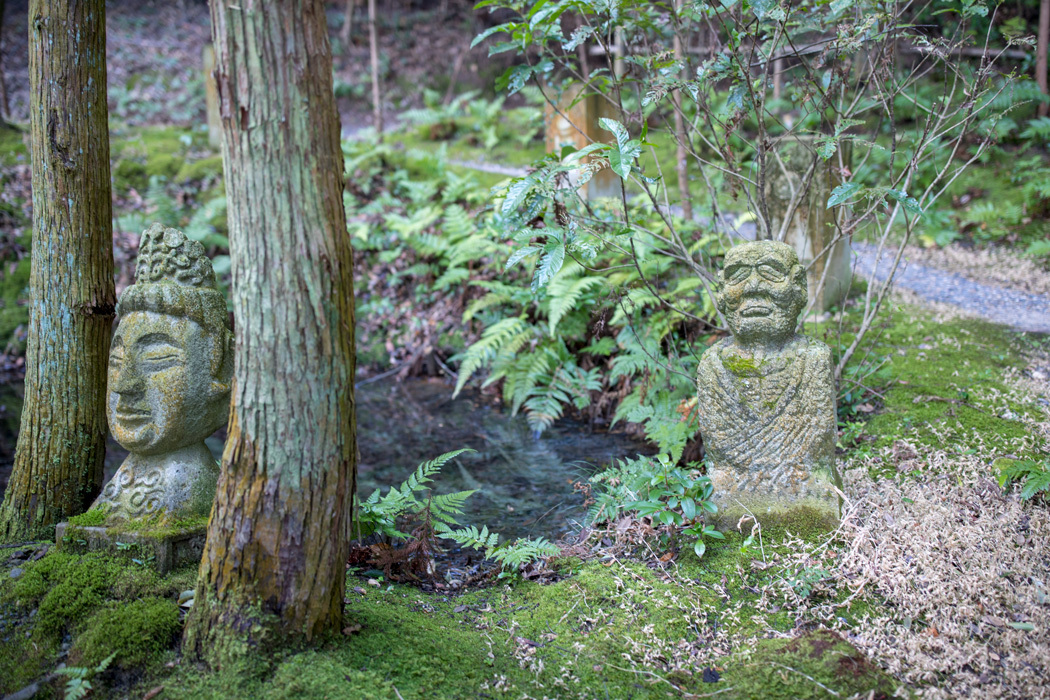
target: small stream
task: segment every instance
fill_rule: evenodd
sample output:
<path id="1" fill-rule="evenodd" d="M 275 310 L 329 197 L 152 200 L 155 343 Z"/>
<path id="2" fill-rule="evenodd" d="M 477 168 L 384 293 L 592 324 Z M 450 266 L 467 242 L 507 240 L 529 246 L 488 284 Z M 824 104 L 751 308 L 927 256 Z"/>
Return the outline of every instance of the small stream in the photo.
<path id="1" fill-rule="evenodd" d="M 573 489 L 573 482 L 586 480 L 596 470 L 619 458 L 652 451 L 645 445 L 621 434 L 589 431 L 587 425 L 564 419 L 538 438 L 533 435 L 522 416 L 512 417 L 479 394 L 466 392 L 452 400 L 452 388 L 446 381 L 421 379 L 398 382 L 391 380 L 360 385 L 357 390 L 359 451 L 358 496 L 365 500 L 375 489 L 401 484 L 422 462 L 459 448 L 473 448 L 446 465 L 433 485 L 437 494 L 470 489 L 479 490 L 468 501 L 462 524 L 492 529 L 511 539 L 521 536 L 556 538 L 576 528 L 585 514 L 584 497 Z M 22 387 L 19 383 L 0 384 L 0 497 L 9 479 L 17 436 Z M 110 439 L 105 464 L 105 479 L 113 474 L 127 454 Z M 207 441 L 217 459 L 221 456 L 223 436 L 218 434 Z"/>

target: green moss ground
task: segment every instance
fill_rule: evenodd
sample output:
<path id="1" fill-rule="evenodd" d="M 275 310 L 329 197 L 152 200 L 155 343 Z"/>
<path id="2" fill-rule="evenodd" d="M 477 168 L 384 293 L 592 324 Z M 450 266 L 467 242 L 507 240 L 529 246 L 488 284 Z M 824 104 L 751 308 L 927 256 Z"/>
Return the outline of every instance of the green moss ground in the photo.
<path id="1" fill-rule="evenodd" d="M 939 323 L 923 310 L 908 307 L 894 310 L 869 337 L 876 340 L 868 365 L 884 362 L 879 372 L 863 382 L 882 395 L 873 399 L 880 410 L 864 424 L 864 433 L 870 437 L 870 447 L 879 448 L 904 439 L 951 451 L 963 452 L 979 448 L 972 439 L 976 432 L 984 442 L 980 449 L 991 458 L 1009 455 L 1028 456 L 1018 452 L 1018 443 L 1029 434 L 1020 419 L 1035 412 L 1035 407 L 1010 397 L 1006 376 L 1009 371 L 1023 364 L 1022 351 L 1023 344 L 1043 342 L 1036 338 L 1021 335 L 990 323 L 971 319 L 960 319 Z"/>
<path id="2" fill-rule="evenodd" d="M 99 554 L 76 555 L 54 552 L 30 565 L 16 582 L 0 574 L 4 627 L 0 637 L 0 692 L 10 692 L 41 676 L 59 660 L 63 641 L 70 647 L 68 663 L 93 664 L 116 651 L 116 669 L 99 677 L 97 697 L 140 697 L 151 688 L 164 685 L 164 698 L 318 698 L 472 698 L 489 696 L 583 698 L 663 698 L 720 691 L 723 698 L 815 698 L 828 696 L 822 685 L 843 697 L 891 694 L 896 684 L 831 633 L 796 631 L 794 614 L 773 609 L 756 617 L 759 592 L 775 575 L 751 564 L 762 555 L 754 546 L 742 552 L 741 534 L 729 532 L 724 543 L 711 542 L 702 561 L 686 550 L 668 572 L 631 560 L 588 561 L 568 557 L 557 564 L 564 579 L 549 585 L 518 581 L 454 596 L 426 593 L 405 585 L 372 585 L 354 576 L 347 581 L 347 623 L 361 628 L 310 649 L 289 648 L 271 657 L 254 659 L 242 669 L 209 674 L 184 660 L 170 668 L 165 663 L 177 659 L 177 596 L 193 585 L 194 571 L 188 568 L 162 578 L 150 570 Z M 920 311 L 895 310 L 880 329 L 875 353 L 888 359 L 879 379 L 881 411 L 865 423 L 868 449 L 905 439 L 946 447 L 966 452 L 965 436 L 980 432 L 988 450 L 1012 450 L 1024 430 L 1014 417 L 1032 408 L 1003 394 L 1007 389 L 1003 374 L 1022 363 L 1021 342 L 1014 333 L 969 319 L 939 324 Z M 809 522 L 797 521 L 764 531 L 766 552 L 779 547 L 790 534 L 814 542 L 822 533 Z M 656 673 L 684 643 L 704 665 Z M 787 583 L 794 589 L 809 587 L 820 597 L 820 565 L 815 563 Z M 853 603 L 835 611 L 848 628 L 872 610 L 871 603 Z M 722 675 L 718 686 L 703 682 L 702 672 L 708 663 Z M 82 524 L 94 523 L 98 514 L 87 513 Z"/>
<path id="3" fill-rule="evenodd" d="M 70 663 L 78 659 L 94 665 L 116 651 L 118 665 L 134 666 L 172 656 L 179 626 L 176 600 L 180 592 L 194 586 L 195 570 L 183 570 L 162 578 L 149 568 L 99 554 L 69 554 L 52 549 L 42 560 L 24 565 L 24 574 L 12 580 L 5 570 L 0 582 L 0 607 L 3 611 L 3 628 L 0 634 L 0 694 L 13 692 L 46 674 L 60 660 L 62 649 L 71 643 Z"/>

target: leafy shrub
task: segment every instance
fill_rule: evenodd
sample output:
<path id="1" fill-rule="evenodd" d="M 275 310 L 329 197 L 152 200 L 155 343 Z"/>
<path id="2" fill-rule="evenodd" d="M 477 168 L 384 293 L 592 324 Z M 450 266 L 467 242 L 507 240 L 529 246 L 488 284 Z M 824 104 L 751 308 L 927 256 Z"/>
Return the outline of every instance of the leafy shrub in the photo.
<path id="1" fill-rule="evenodd" d="M 677 545 L 683 539 L 692 546 L 697 556 L 701 558 L 707 549 L 703 538 L 725 539 L 720 532 L 704 523 L 704 515 L 717 513 L 717 507 L 711 499 L 713 488 L 709 478 L 700 474 L 697 464 L 687 468 L 679 467 L 667 453 L 652 457 L 640 456 L 622 461 L 589 479 L 594 486 L 593 497 L 595 501 L 589 513 L 591 523 L 610 522 L 625 514 L 648 517 L 659 532 L 664 545 Z"/>

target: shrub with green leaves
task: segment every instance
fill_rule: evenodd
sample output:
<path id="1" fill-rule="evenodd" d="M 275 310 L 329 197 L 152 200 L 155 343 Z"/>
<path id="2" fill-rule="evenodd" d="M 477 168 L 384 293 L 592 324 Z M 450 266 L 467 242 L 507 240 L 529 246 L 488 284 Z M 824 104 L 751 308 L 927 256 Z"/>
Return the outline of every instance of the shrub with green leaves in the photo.
<path id="1" fill-rule="evenodd" d="M 654 527 L 658 529 L 663 546 L 677 546 L 683 542 L 690 543 L 697 556 L 702 557 L 706 550 L 705 538 L 723 540 L 722 533 L 705 523 L 704 516 L 716 513 L 718 508 L 712 500 L 713 488 L 709 478 L 701 474 L 699 465 L 678 466 L 667 453 L 653 457 L 641 456 L 621 461 L 591 478 L 593 503 L 588 515 L 590 523 L 609 523 L 626 514 L 650 518 Z"/>

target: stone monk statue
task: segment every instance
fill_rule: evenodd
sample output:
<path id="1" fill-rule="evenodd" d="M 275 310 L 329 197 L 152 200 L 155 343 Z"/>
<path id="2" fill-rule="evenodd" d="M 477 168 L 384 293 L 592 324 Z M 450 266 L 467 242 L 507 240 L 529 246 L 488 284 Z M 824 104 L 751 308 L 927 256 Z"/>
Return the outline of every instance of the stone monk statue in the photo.
<path id="1" fill-rule="evenodd" d="M 233 367 L 232 339 L 224 296 L 217 290 L 214 272 L 201 244 L 186 238 L 182 232 L 153 223 L 141 236 L 134 284 L 124 290 L 117 307 L 120 322 L 112 340 L 109 362 L 107 417 L 115 438 L 130 454 L 92 506 L 108 506 L 110 520 L 149 517 L 208 515 L 214 495 L 219 468 L 203 440 L 226 424 Z"/>
<path id="2" fill-rule="evenodd" d="M 824 525 L 833 525 L 839 517 L 839 500 L 835 487 L 842 488 L 835 465 L 836 410 L 830 349 L 822 343 L 796 333 L 797 320 L 807 301 L 806 272 L 791 246 L 771 240 L 740 244 L 727 252 L 717 285 L 716 302 L 733 335 L 708 348 L 700 360 L 697 383 L 699 422 L 721 524 L 734 526 L 748 509 L 765 525 L 778 521 L 799 525 L 799 517 Z"/>

